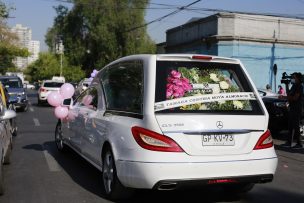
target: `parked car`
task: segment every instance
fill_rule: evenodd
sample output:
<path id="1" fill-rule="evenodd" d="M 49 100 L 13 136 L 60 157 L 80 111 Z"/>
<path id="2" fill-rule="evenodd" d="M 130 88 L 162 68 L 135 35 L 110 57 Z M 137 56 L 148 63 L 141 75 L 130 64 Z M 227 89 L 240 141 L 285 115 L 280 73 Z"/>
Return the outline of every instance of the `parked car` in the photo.
<path id="1" fill-rule="evenodd" d="M 16 111 L 16 109 L 15 109 L 13 104 L 9 102 L 9 96 L 6 89 L 5 88 L 0 82 L 0 94 L 2 101 L 3 104 L 6 109 L 12 110 Z M 10 130 L 12 134 L 12 135 L 16 136 L 17 134 L 18 129 L 17 126 L 16 122 L 16 118 L 13 118 L 9 120 L 10 124 Z"/>
<path id="2" fill-rule="evenodd" d="M 53 91 L 59 91 L 61 86 L 65 83 L 64 82 L 51 80 L 44 80 L 38 91 L 38 105 L 40 105 L 44 103 L 47 103 L 47 96 Z"/>
<path id="3" fill-rule="evenodd" d="M 88 78 L 85 78 L 80 81 L 75 89 L 74 98 L 78 97 L 83 91 L 87 89 L 91 82 L 92 81 Z"/>
<path id="4" fill-rule="evenodd" d="M 9 95 L 9 103 L 13 105 L 15 109 L 19 109 L 22 111 L 27 111 L 28 107 L 28 100 L 27 95 L 22 83 L 21 79 L 17 76 L 0 76 L 0 81 L 7 90 L 7 91 Z"/>
<path id="5" fill-rule="evenodd" d="M 264 89 L 258 89 L 258 91 L 261 97 L 278 97 L 279 95 L 280 94 Z"/>
<path id="6" fill-rule="evenodd" d="M 10 124 L 9 120 L 14 118 L 15 116 L 16 118 L 16 113 L 15 111 L 6 109 L 2 99 L 2 96 L 0 96 L 0 123 L 0 194 L 1 196 L 4 192 L 4 177 L 3 164 L 9 164 L 10 162 L 10 155 L 12 148 L 12 135 L 10 129 Z"/>
<path id="7" fill-rule="evenodd" d="M 272 181 L 277 165 L 277 158 L 270 133 L 267 129 L 268 113 L 253 83 L 241 62 L 237 59 L 200 55 L 137 55 L 121 58 L 111 63 L 99 71 L 89 87 L 72 104 L 71 99 L 64 100 L 63 104 L 70 107 L 68 119 L 58 120 L 55 132 L 55 142 L 58 150 L 62 151 L 69 146 L 102 172 L 104 188 L 107 196 L 112 199 L 118 199 L 130 195 L 134 189 L 174 190 L 189 186 L 202 185 L 220 185 L 232 192 L 247 192 L 257 183 L 264 183 Z"/>
<path id="8" fill-rule="evenodd" d="M 286 99 L 280 99 L 277 97 L 264 96 L 266 97 L 262 97 L 262 99 L 264 103 L 269 114 L 269 120 L 268 127 L 271 132 L 273 136 L 277 136 L 280 131 L 289 129 L 288 128 L 288 103 Z"/>
<path id="9" fill-rule="evenodd" d="M 31 84 L 26 84 L 25 87 L 26 89 L 30 89 L 34 90 L 35 89 L 35 85 Z"/>

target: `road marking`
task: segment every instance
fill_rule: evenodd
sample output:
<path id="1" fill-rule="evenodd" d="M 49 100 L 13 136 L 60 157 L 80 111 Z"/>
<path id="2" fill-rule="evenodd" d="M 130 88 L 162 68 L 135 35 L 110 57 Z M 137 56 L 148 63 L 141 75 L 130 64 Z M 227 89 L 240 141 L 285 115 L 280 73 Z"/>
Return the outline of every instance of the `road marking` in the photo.
<path id="1" fill-rule="evenodd" d="M 40 123 L 38 119 L 37 118 L 33 118 L 33 119 L 35 126 L 40 126 Z"/>
<path id="2" fill-rule="evenodd" d="M 31 107 L 28 109 L 32 112 L 34 112 L 34 109 Z"/>
<path id="3" fill-rule="evenodd" d="M 58 163 L 50 153 L 49 152 L 48 147 L 49 146 L 43 145 L 44 150 L 43 151 L 47 164 L 49 168 L 49 171 L 54 172 L 62 171 L 61 170 L 61 168 Z"/>

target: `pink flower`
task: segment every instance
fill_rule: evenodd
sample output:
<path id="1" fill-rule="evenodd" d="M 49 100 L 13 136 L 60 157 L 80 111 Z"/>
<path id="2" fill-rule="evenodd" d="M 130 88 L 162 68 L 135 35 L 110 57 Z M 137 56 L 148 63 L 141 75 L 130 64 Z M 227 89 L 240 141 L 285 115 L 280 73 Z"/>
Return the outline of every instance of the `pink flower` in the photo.
<path id="1" fill-rule="evenodd" d="M 189 83 L 189 79 L 185 78 L 181 78 L 181 73 L 175 70 L 172 70 L 170 74 L 170 76 L 168 76 L 167 81 L 168 82 L 166 86 L 167 88 L 166 93 L 166 97 L 167 99 L 171 98 L 171 99 L 175 98 L 179 98 L 184 96 L 186 92 L 193 89 L 191 84 Z"/>
<path id="2" fill-rule="evenodd" d="M 172 90 L 174 86 L 173 84 L 167 84 L 167 90 L 170 89 L 168 90 Z"/>
<path id="3" fill-rule="evenodd" d="M 181 73 L 175 70 L 172 70 L 171 72 L 171 76 L 174 78 L 180 78 L 181 77 Z"/>
<path id="4" fill-rule="evenodd" d="M 171 90 L 167 89 L 166 94 L 166 98 L 170 98 L 172 96 L 173 92 L 173 90 L 169 89 Z"/>
<path id="5" fill-rule="evenodd" d="M 184 83 L 189 83 L 189 80 L 186 78 L 181 78 L 181 81 Z"/>

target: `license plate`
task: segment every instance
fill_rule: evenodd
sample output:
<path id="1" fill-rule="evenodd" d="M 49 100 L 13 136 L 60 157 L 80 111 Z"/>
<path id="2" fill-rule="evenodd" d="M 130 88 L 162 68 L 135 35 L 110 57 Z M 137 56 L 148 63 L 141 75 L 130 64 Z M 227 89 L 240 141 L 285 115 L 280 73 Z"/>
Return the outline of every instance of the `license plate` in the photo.
<path id="1" fill-rule="evenodd" d="M 205 146 L 234 146 L 235 144 L 235 140 L 234 135 L 228 134 L 214 134 L 212 135 L 202 135 L 202 145 Z"/>

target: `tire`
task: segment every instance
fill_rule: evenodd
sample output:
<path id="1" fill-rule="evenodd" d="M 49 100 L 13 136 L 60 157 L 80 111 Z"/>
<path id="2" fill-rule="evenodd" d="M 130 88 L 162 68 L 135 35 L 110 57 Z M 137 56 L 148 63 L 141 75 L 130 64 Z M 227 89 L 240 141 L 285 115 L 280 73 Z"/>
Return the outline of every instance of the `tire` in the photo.
<path id="1" fill-rule="evenodd" d="M 4 193 L 4 176 L 3 165 L 1 161 L 0 162 L 0 195 L 3 195 Z"/>
<path id="2" fill-rule="evenodd" d="M 28 103 L 26 106 L 21 109 L 21 111 L 26 112 L 28 109 Z"/>
<path id="3" fill-rule="evenodd" d="M 8 147 L 6 155 L 5 155 L 3 163 L 6 164 L 10 164 L 11 160 L 10 157 L 11 159 L 12 147 L 12 139 Z"/>
<path id="4" fill-rule="evenodd" d="M 108 147 L 103 154 L 102 177 L 103 181 L 104 189 L 105 192 L 107 197 L 112 200 L 125 199 L 131 197 L 133 194 L 133 190 L 130 189 L 123 186 L 119 180 L 117 176 L 117 173 L 113 154 L 110 148 Z"/>
<path id="5" fill-rule="evenodd" d="M 40 106 L 42 105 L 42 101 L 38 98 L 38 102 L 37 105 Z"/>
<path id="6" fill-rule="evenodd" d="M 60 120 L 58 120 L 55 130 L 55 143 L 58 150 L 58 151 L 63 152 L 66 150 L 66 147 L 63 141 L 62 131 L 61 127 L 62 129 L 62 126 Z"/>

